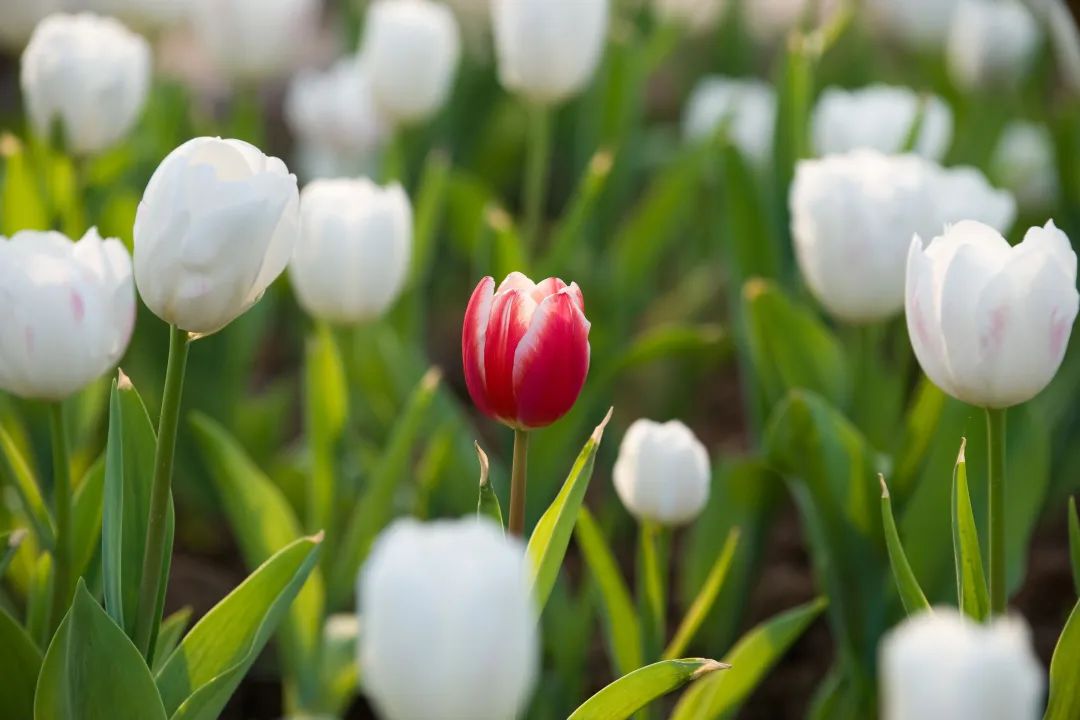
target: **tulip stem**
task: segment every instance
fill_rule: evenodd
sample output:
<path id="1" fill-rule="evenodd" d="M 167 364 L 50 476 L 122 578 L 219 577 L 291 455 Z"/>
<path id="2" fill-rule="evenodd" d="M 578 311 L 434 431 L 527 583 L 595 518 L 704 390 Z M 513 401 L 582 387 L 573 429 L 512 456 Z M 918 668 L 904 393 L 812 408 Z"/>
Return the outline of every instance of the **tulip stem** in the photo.
<path id="1" fill-rule="evenodd" d="M 528 431 L 515 428 L 511 486 L 510 508 L 508 528 L 511 535 L 520 537 L 524 535 L 524 523 L 527 477 Z"/>
<path id="2" fill-rule="evenodd" d="M 51 629 L 55 629 L 59 624 L 68 607 L 72 583 L 72 492 L 68 440 L 64 422 L 62 402 L 54 402 L 49 405 L 50 422 L 52 439 L 53 474 L 56 529 L 54 554 L 55 572 L 54 578 Z"/>
<path id="3" fill-rule="evenodd" d="M 1005 466 L 1006 410 L 987 408 L 986 412 L 987 420 L 989 522 L 989 548 L 991 613 L 996 616 L 1005 613 L 1007 604 L 1005 537 Z"/>
<path id="4" fill-rule="evenodd" d="M 638 564 L 638 590 L 641 607 L 643 648 L 645 662 L 649 663 L 660 660 L 666 634 L 666 626 L 668 555 L 667 533 L 659 523 L 650 520 L 640 522 L 639 531 Z"/>
<path id="5" fill-rule="evenodd" d="M 526 249 L 531 252 L 537 248 L 541 229 L 548 181 L 551 137 L 550 112 L 544 105 L 534 105 L 529 108 L 529 121 L 527 155 L 526 160 L 523 204 L 525 212 L 524 240 Z"/>
<path id="6" fill-rule="evenodd" d="M 169 354 L 158 430 L 146 541 L 135 627 L 135 644 L 148 661 L 152 661 L 153 644 L 160 618 L 159 597 L 163 580 L 161 576 L 165 561 L 165 544 L 176 440 L 189 343 L 187 332 L 171 325 Z"/>

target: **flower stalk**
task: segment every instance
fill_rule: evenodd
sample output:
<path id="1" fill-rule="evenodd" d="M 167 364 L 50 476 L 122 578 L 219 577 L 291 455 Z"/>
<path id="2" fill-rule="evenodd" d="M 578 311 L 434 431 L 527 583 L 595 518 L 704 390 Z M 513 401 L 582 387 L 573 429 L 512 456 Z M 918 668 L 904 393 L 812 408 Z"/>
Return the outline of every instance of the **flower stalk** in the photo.
<path id="1" fill-rule="evenodd" d="M 509 521 L 508 527 L 510 534 L 520 537 L 524 535 L 524 523 L 527 477 L 527 460 L 529 435 L 527 430 L 515 429 L 511 485 L 511 491 Z"/>
<path id="2" fill-rule="evenodd" d="M 525 171 L 524 196 L 523 206 L 525 211 L 524 241 L 527 248 L 532 252 L 538 247 L 549 175 L 549 162 L 551 147 L 551 120 L 550 111 L 544 105 L 534 104 L 529 109 L 529 121 L 527 154 Z"/>
<path id="3" fill-rule="evenodd" d="M 49 409 L 52 443 L 53 474 L 56 530 L 54 556 L 55 570 L 53 590 L 52 615 L 50 627 L 55 629 L 66 612 L 72 585 L 72 490 L 68 441 L 63 415 L 63 406 L 60 401 L 49 404 Z"/>
<path id="4" fill-rule="evenodd" d="M 989 554 L 990 572 L 989 585 L 992 616 L 999 616 L 1005 613 L 1007 604 L 1005 538 L 1005 467 L 1006 409 L 987 408 L 988 480 L 989 520 Z"/>

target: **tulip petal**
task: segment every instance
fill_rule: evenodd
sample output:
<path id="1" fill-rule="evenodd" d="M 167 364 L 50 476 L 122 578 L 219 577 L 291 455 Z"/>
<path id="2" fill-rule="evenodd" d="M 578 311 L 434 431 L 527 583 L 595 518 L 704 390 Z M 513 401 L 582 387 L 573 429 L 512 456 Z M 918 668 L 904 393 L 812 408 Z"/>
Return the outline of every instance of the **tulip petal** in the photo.
<path id="1" fill-rule="evenodd" d="M 527 333 L 518 346 L 515 354 L 513 370 L 513 384 L 517 401 L 516 415 L 519 423 L 526 427 L 541 427 L 552 423 L 568 411 L 579 395 L 588 372 L 590 356 L 588 337 L 590 325 L 581 311 L 572 293 L 567 289 L 545 299 L 536 310 Z"/>
<path id="2" fill-rule="evenodd" d="M 906 317 L 910 341 L 916 356 L 925 373 L 934 384 L 948 392 L 950 383 L 950 375 L 945 360 L 945 350 L 938 323 L 939 312 L 934 282 L 933 270 L 924 254 L 922 241 L 917 235 L 910 245 L 906 274 Z"/>
<path id="3" fill-rule="evenodd" d="M 522 273 L 517 271 L 512 271 L 499 285 L 495 293 L 500 293 L 510 290 L 519 290 L 524 292 L 531 293 L 537 288 L 531 279 Z"/>
<path id="4" fill-rule="evenodd" d="M 485 414 L 492 415 L 487 399 L 484 359 L 487 327 L 494 293 L 494 279 L 489 276 L 482 279 L 475 289 L 468 304 L 463 324 L 462 345 L 462 356 L 465 379 L 469 393 L 475 405 Z"/>
<path id="5" fill-rule="evenodd" d="M 558 278 L 552 277 L 544 280 L 537 284 L 532 293 L 532 297 L 538 304 L 548 297 L 567 287 L 565 282 Z"/>
<path id="6" fill-rule="evenodd" d="M 517 402 L 515 396 L 514 374 L 516 350 L 529 329 L 537 305 L 528 292 L 516 289 L 496 292 L 493 298 L 484 351 L 485 381 L 488 401 L 494 416 L 512 422 L 517 416 Z"/>

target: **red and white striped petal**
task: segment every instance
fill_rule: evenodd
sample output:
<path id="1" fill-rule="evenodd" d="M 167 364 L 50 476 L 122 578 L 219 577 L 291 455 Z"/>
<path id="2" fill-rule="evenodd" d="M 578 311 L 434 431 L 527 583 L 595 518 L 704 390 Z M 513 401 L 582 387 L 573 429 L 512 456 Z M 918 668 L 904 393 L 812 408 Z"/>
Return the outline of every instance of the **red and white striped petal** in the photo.
<path id="1" fill-rule="evenodd" d="M 519 290 L 524 292 L 531 293 L 536 287 L 532 280 L 521 272 L 512 271 L 499 285 L 495 293 L 499 293 L 510 290 Z"/>
<path id="2" fill-rule="evenodd" d="M 494 279 L 489 276 L 482 279 L 475 289 L 468 304 L 463 324 L 462 343 L 462 359 L 466 384 L 470 395 L 475 405 L 485 414 L 494 415 L 488 404 L 484 360 L 487 330 L 494 294 Z"/>
<path id="3" fill-rule="evenodd" d="M 517 413 L 513 378 L 516 352 L 518 345 L 529 329 L 537 305 L 529 292 L 512 289 L 496 292 L 492 302 L 484 351 L 485 382 L 487 403 L 492 415 L 512 423 Z"/>
<path id="4" fill-rule="evenodd" d="M 588 337 L 590 325 L 581 310 L 573 292 L 566 288 L 545 299 L 535 311 L 528 331 L 517 346 L 513 365 L 513 387 L 516 400 L 516 419 L 519 426 L 529 428 L 544 427 L 565 415 L 573 405 L 581 391 L 588 372 L 590 357 Z"/>
<path id="5" fill-rule="evenodd" d="M 536 285 L 532 293 L 533 299 L 539 304 L 548 297 L 555 294 L 568 286 L 560 278 L 547 278 Z"/>

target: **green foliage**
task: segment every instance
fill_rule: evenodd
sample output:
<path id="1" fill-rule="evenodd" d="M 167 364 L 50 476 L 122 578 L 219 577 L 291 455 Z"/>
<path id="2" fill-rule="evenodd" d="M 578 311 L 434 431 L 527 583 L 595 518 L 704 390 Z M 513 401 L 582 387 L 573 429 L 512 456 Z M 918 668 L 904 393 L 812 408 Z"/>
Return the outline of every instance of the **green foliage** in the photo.
<path id="1" fill-rule="evenodd" d="M 977 529 L 972 509 L 967 479 L 967 464 L 965 454 L 966 439 L 962 441 L 953 476 L 952 502 L 953 514 L 953 543 L 956 573 L 958 606 L 964 613 L 978 621 L 985 621 L 990 615 L 988 589 L 985 577 Z"/>
<path id="2" fill-rule="evenodd" d="M 1050 668 L 1049 705 L 1044 720 L 1070 720 L 1080 715 L 1080 675 L 1075 671 L 1080 665 L 1080 602 L 1072 610 L 1056 646 Z"/>
<path id="3" fill-rule="evenodd" d="M 930 606 L 912 571 L 901 544 L 892 510 L 891 500 L 885 480 L 881 477 L 882 494 L 881 499 L 881 510 L 886 543 L 894 580 L 906 612 L 911 616 L 930 609 Z"/>
<path id="4" fill-rule="evenodd" d="M 568 720 L 625 720 L 654 700 L 687 684 L 721 670 L 726 670 L 729 666 L 713 660 L 697 658 L 696 659 L 664 660 L 634 671 L 601 690 L 571 714 Z"/>
<path id="5" fill-rule="evenodd" d="M 4 648 L 0 655 L 0 720 L 24 720 L 33 716 L 34 694 L 42 661 L 41 652 L 24 629 L 9 613 L 0 607 L 0 647 Z"/>
<path id="6" fill-rule="evenodd" d="M 736 528 L 731 530 L 704 584 L 683 618 L 673 638 L 664 652 L 664 659 L 671 659 L 683 654 L 704 622 L 721 590 L 732 566 L 739 539 L 739 530 Z"/>

